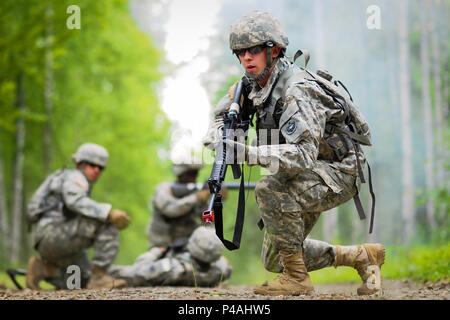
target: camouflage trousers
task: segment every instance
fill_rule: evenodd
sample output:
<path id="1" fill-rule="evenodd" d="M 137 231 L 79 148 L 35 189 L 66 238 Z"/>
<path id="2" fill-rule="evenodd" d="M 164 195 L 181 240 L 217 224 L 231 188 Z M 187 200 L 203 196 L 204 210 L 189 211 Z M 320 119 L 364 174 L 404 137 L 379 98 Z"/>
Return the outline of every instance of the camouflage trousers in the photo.
<path id="1" fill-rule="evenodd" d="M 92 274 L 92 265 L 105 269 L 110 266 L 114 260 L 118 252 L 119 246 L 119 233 L 117 228 L 113 224 L 78 215 L 70 220 L 51 222 L 41 227 L 37 226 L 35 237 L 35 248 L 39 253 L 43 261 L 60 268 L 60 276 L 53 279 L 47 279 L 47 281 L 53 284 L 58 288 L 65 288 L 66 280 L 67 276 L 66 271 L 68 266 L 75 265 L 80 268 L 82 281 L 82 288 L 86 285 Z M 87 249 L 93 246 L 94 252 L 92 260 L 88 258 Z"/>
<path id="2" fill-rule="evenodd" d="M 321 241 L 306 239 L 319 218 L 321 212 L 334 208 L 351 199 L 357 191 L 355 176 L 339 172 L 333 174 L 340 179 L 339 183 L 343 190 L 339 193 L 334 193 L 317 173 L 308 171 L 291 178 L 282 173 L 266 176 L 260 180 L 255 189 L 255 194 L 265 228 L 264 240 L 261 256 L 266 269 L 273 272 L 281 272 L 283 268 L 280 261 L 279 251 L 294 254 L 303 249 L 303 254 L 307 270 L 311 271 L 333 265 L 336 254 L 336 247 Z"/>

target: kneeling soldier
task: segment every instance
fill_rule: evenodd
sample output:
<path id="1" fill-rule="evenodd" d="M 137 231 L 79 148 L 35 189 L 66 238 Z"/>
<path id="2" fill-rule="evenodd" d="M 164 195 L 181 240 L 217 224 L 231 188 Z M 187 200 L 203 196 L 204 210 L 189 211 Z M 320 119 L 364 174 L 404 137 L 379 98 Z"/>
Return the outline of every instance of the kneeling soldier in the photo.
<path id="1" fill-rule="evenodd" d="M 96 202 L 90 198 L 93 185 L 105 169 L 109 154 L 102 146 L 90 143 L 81 145 L 72 158 L 76 165 L 76 169 L 61 169 L 50 175 L 41 185 L 33 196 L 28 206 L 27 216 L 30 223 L 36 223 L 34 246 L 41 258 L 31 257 L 28 262 L 26 283 L 28 288 L 38 290 L 40 281 L 44 280 L 52 284 L 58 289 L 66 289 L 67 267 L 71 265 L 79 265 L 81 272 L 81 288 L 104 288 L 121 287 L 125 286 L 125 281 L 115 279 L 108 275 L 105 270 L 110 266 L 117 254 L 119 247 L 119 231 L 129 225 L 130 219 L 125 212 L 112 208 L 111 204 Z M 93 247 L 95 252 L 91 262 L 86 251 L 89 247 Z"/>

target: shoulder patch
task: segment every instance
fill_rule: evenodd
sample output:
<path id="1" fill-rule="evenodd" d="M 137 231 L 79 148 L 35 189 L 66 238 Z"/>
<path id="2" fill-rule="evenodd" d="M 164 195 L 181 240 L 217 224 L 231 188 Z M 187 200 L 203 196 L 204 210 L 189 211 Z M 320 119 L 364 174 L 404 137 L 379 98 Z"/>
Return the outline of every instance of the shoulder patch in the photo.
<path id="1" fill-rule="evenodd" d="M 81 178 L 76 178 L 75 182 L 83 189 L 87 190 L 89 188 L 89 184 L 84 180 Z"/>
<path id="2" fill-rule="evenodd" d="M 290 135 L 295 132 L 296 128 L 296 124 L 295 120 L 291 119 L 288 123 L 286 129 L 286 133 Z"/>
<path id="3" fill-rule="evenodd" d="M 230 100 L 233 100 L 233 98 L 236 86 L 238 82 L 235 83 L 231 86 L 229 90 L 229 94 Z"/>

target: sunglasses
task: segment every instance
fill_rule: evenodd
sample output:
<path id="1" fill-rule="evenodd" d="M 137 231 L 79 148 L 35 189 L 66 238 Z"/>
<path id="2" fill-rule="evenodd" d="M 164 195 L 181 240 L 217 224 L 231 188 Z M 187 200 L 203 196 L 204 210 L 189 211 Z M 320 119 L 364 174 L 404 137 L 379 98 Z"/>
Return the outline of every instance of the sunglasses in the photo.
<path id="1" fill-rule="evenodd" d="M 100 171 L 102 171 L 106 168 L 104 167 L 103 166 L 88 162 L 86 162 L 89 166 L 93 167 L 97 167 Z"/>
<path id="2" fill-rule="evenodd" d="M 240 57 L 244 56 L 247 51 L 252 55 L 257 54 L 263 51 L 267 46 L 268 45 L 259 45 L 255 46 L 248 48 L 236 50 L 233 51 L 233 53 Z"/>

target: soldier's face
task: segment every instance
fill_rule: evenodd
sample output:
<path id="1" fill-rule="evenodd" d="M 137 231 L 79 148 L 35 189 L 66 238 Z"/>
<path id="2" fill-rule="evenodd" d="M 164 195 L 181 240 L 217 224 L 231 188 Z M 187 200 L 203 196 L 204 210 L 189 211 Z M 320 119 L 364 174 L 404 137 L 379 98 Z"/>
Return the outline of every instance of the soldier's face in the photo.
<path id="1" fill-rule="evenodd" d="M 196 182 L 196 180 L 198 175 L 198 171 L 196 170 L 192 170 L 194 171 L 190 171 L 183 174 L 178 177 L 178 182 L 183 183 L 189 183 Z"/>
<path id="2" fill-rule="evenodd" d="M 243 53 L 238 55 L 240 61 L 243 66 L 247 72 L 255 75 L 260 74 L 263 72 L 267 65 L 267 46 L 261 52 L 251 53 L 252 50 L 247 50 Z M 281 50 L 277 45 L 272 48 L 271 54 L 272 60 L 279 55 Z M 262 86 L 264 86 L 272 71 L 274 66 L 273 64 L 266 78 L 258 82 Z"/>
<path id="3" fill-rule="evenodd" d="M 95 182 L 100 176 L 102 172 L 103 168 L 99 166 L 92 164 L 86 163 L 84 167 L 84 173 L 87 179 L 91 182 Z"/>
<path id="4" fill-rule="evenodd" d="M 253 54 L 250 51 L 252 50 L 246 50 L 244 54 L 238 55 L 240 61 L 246 72 L 253 74 L 258 74 L 262 73 L 267 64 L 266 58 L 267 52 L 267 48 L 265 48 L 261 51 Z"/>

